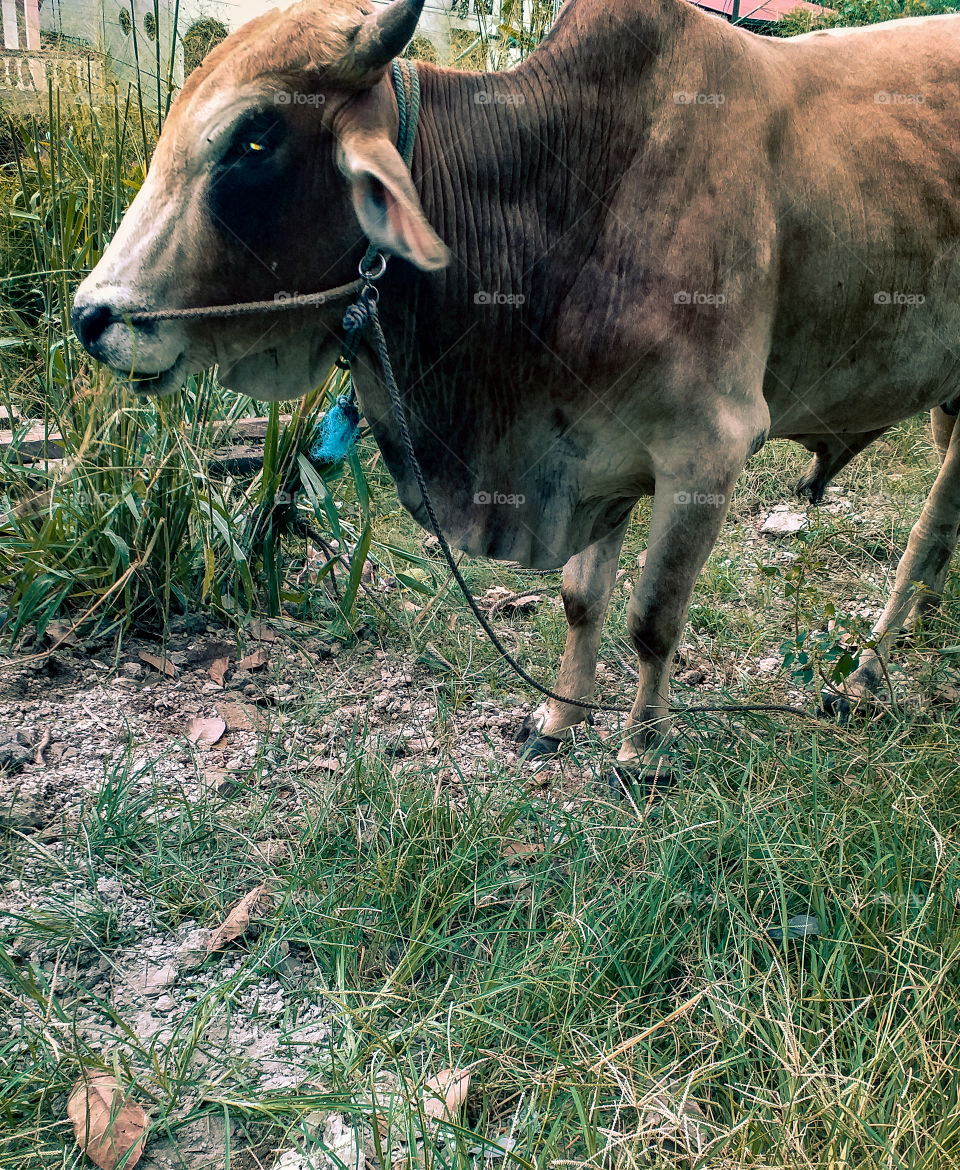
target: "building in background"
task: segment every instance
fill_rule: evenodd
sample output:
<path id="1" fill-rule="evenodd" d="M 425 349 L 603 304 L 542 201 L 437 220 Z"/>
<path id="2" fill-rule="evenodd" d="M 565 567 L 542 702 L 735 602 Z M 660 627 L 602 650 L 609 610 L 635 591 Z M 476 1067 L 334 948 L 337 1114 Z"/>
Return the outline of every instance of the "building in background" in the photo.
<path id="1" fill-rule="evenodd" d="M 140 94 L 146 106 L 164 108 L 182 83 L 184 77 L 224 35 L 273 7 L 287 7 L 293 0 L 162 0 L 2 0 L 4 45 L 0 73 L 0 101 L 45 99 L 49 85 L 95 96 L 108 94 L 115 84 L 122 101 L 128 91 Z M 480 68 L 509 64 L 520 42 L 513 39 L 509 30 L 516 24 L 519 36 L 527 14 L 555 12 L 562 0 L 427 0 L 410 53 L 422 59 Z"/>

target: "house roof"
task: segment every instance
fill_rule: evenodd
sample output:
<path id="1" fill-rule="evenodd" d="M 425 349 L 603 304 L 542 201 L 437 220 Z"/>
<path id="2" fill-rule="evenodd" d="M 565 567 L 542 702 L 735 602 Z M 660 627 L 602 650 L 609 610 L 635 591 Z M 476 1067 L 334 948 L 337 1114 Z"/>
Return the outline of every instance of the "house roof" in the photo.
<path id="1" fill-rule="evenodd" d="M 739 0 L 739 8 L 734 18 L 734 0 L 693 0 L 696 6 L 732 19 L 768 22 L 775 22 L 786 13 L 798 8 L 812 11 L 818 14 L 831 12 L 830 8 L 804 0 Z"/>

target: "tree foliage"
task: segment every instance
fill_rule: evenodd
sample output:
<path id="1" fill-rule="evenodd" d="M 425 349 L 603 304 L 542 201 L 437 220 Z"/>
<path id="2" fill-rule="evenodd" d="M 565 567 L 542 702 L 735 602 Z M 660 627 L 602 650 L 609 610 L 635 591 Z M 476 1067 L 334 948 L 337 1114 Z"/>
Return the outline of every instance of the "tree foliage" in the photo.
<path id="1" fill-rule="evenodd" d="M 819 13 L 812 9 L 798 7 L 786 13 L 778 23 L 777 30 L 780 36 L 789 37 L 819 29 L 868 25 L 903 18 L 960 12 L 960 0 L 836 0 L 830 7 Z"/>

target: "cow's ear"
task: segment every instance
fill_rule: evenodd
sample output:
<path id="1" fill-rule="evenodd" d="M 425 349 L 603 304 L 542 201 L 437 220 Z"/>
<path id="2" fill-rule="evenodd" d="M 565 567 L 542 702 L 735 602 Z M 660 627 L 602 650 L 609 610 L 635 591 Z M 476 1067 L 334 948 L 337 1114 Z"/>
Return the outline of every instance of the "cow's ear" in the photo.
<path id="1" fill-rule="evenodd" d="M 429 271 L 445 267 L 449 261 L 449 251 L 426 219 L 415 189 L 400 154 L 385 136 L 371 133 L 354 133 L 340 142 L 339 165 L 350 185 L 353 203 L 358 219 L 369 240 L 379 249 L 406 259 L 421 269 Z"/>

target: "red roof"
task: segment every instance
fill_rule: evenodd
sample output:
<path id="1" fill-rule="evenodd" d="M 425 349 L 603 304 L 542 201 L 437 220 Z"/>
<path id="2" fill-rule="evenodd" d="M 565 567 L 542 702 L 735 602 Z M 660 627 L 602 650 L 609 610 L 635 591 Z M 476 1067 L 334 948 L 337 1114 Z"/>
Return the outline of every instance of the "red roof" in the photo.
<path id="1" fill-rule="evenodd" d="M 798 8 L 812 11 L 819 14 L 833 11 L 822 5 L 807 2 L 807 0 L 739 0 L 739 7 L 736 18 L 740 20 L 745 19 L 772 22 L 777 20 L 786 13 Z M 697 7 L 734 19 L 734 0 L 693 0 Z"/>

